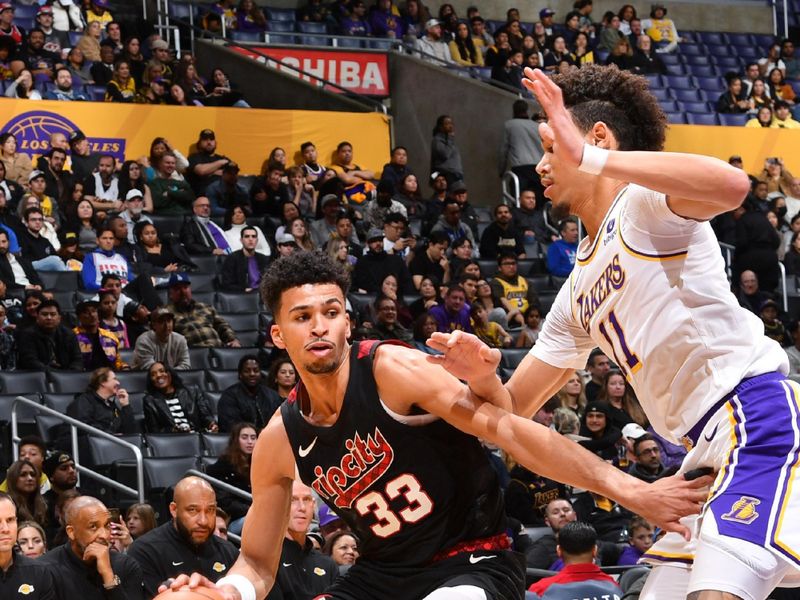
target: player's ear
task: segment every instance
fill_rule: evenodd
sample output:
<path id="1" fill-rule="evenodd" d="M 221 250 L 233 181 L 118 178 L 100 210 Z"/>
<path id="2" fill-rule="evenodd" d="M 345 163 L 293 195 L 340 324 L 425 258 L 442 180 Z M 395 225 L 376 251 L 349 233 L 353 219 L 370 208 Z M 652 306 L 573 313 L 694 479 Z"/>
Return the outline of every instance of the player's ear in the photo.
<path id="1" fill-rule="evenodd" d="M 286 346 L 282 338 L 280 327 L 276 324 L 273 324 L 270 329 L 270 333 L 272 340 L 276 347 L 283 350 Z"/>
<path id="2" fill-rule="evenodd" d="M 348 312 L 345 312 L 345 319 L 347 324 L 346 333 L 346 339 L 349 340 L 352 338 L 352 329 L 350 315 Z"/>
<path id="3" fill-rule="evenodd" d="M 603 121 L 598 121 L 593 126 L 590 133 L 590 143 L 600 148 L 607 150 L 614 150 L 617 146 L 616 141 L 613 133 L 609 127 Z"/>

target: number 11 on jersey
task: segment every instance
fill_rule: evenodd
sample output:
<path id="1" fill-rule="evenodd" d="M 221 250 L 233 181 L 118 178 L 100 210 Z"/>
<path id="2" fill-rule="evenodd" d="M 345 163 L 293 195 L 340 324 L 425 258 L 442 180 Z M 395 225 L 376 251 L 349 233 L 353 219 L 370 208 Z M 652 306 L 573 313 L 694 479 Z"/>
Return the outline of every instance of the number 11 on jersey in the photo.
<path id="1" fill-rule="evenodd" d="M 630 374 L 636 373 L 642 365 L 637 355 L 631 351 L 626 342 L 624 332 L 618 321 L 613 309 L 608 315 L 608 320 L 619 344 L 615 344 L 608 332 L 604 321 L 600 321 L 599 328 L 600 332 L 612 348 L 615 361 L 625 373 L 626 377 Z M 624 357 L 624 361 L 620 360 L 617 350 L 618 345 L 621 350 Z"/>

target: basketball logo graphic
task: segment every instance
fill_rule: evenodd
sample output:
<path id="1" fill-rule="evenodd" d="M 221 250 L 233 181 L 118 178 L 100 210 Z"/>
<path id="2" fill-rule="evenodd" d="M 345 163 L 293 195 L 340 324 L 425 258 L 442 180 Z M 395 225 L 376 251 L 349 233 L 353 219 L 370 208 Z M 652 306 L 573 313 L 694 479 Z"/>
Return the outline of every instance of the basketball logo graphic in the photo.
<path id="1" fill-rule="evenodd" d="M 68 138 L 71 132 L 82 129 L 76 124 L 57 113 L 46 111 L 28 111 L 13 118 L 5 124 L 2 130 L 13 134 L 16 138 L 19 152 L 26 154 L 32 157 L 46 153 L 50 150 L 50 136 L 56 133 L 61 133 Z M 112 155 L 119 161 L 124 161 L 125 147 L 125 140 L 120 138 L 97 138 L 89 136 L 88 140 L 92 151 Z"/>

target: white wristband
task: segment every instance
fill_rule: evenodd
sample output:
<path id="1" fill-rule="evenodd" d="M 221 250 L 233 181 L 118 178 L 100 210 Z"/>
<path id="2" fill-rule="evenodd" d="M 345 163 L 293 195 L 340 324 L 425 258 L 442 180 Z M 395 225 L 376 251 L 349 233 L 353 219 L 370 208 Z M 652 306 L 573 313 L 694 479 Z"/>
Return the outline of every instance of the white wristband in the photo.
<path id="1" fill-rule="evenodd" d="M 609 151 L 584 142 L 582 161 L 577 170 L 594 175 L 599 175 L 602 171 L 608 159 Z"/>
<path id="2" fill-rule="evenodd" d="M 241 597 L 241 600 L 256 600 L 256 592 L 253 583 L 245 576 L 238 574 L 230 574 L 216 581 L 216 586 L 229 585 L 237 589 Z"/>

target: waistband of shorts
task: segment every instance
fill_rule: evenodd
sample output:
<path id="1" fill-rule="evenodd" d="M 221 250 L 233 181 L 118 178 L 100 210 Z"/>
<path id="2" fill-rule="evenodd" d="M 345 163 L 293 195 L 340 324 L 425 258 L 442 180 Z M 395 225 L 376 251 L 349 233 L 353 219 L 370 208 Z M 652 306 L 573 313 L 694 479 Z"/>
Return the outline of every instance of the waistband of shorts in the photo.
<path id="1" fill-rule="evenodd" d="M 770 381 L 781 381 L 787 379 L 781 372 L 770 372 L 755 376 L 743 379 L 735 388 L 716 403 L 706 412 L 684 436 L 694 445 L 696 445 L 704 428 L 715 413 L 731 400 L 735 395 L 740 394 L 744 391 L 755 385 Z"/>
<path id="2" fill-rule="evenodd" d="M 511 543 L 507 534 L 504 532 L 490 537 L 464 541 L 438 553 L 431 559 L 431 562 L 436 562 L 453 557 L 462 553 L 480 551 L 492 551 L 507 550 L 511 548 Z"/>

